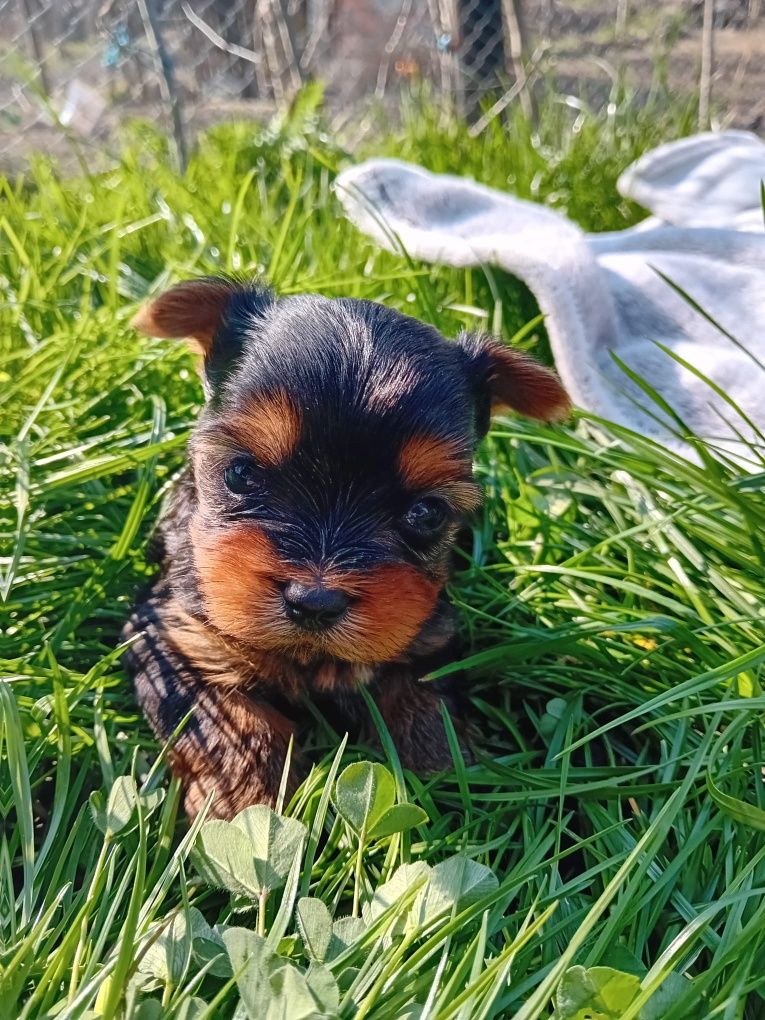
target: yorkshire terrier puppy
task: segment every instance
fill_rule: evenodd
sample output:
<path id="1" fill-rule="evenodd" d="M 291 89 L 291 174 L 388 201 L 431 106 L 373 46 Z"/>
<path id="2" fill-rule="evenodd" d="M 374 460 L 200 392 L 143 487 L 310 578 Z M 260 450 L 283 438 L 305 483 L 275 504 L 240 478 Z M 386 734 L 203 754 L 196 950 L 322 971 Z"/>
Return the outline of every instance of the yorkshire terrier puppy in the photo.
<path id="1" fill-rule="evenodd" d="M 289 743 L 306 698 L 315 699 L 356 736 L 368 725 L 368 713 L 357 688 L 364 684 L 375 698 L 405 766 L 423 774 L 450 766 L 451 757 L 439 710 L 442 699 L 455 712 L 448 690 L 420 678 L 456 655 L 454 614 L 444 595 L 454 540 L 481 500 L 472 472 L 472 457 L 494 411 L 510 408 L 539 420 L 559 418 L 570 408 L 567 394 L 553 372 L 489 336 L 464 334 L 449 342 L 435 328 L 374 302 L 309 295 L 280 298 L 264 287 L 211 278 L 182 283 L 147 304 L 133 322 L 140 331 L 156 337 L 187 338 L 202 354 L 206 401 L 189 443 L 189 459 L 155 533 L 161 573 L 131 614 L 123 636 L 133 640 L 125 656 L 140 704 L 157 738 L 166 741 L 186 718 L 171 748 L 171 766 L 184 783 L 186 810 L 193 817 L 213 790 L 212 814 L 228 819 L 249 804 L 276 800 Z M 300 754 L 293 755 L 292 784 L 300 778 Z"/>

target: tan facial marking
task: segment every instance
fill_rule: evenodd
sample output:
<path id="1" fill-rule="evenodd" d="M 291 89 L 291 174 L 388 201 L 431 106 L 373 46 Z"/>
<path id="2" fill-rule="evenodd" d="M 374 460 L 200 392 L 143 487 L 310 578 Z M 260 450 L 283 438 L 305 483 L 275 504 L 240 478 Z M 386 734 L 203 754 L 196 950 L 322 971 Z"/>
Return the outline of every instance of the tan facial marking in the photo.
<path id="1" fill-rule="evenodd" d="M 479 485 L 470 481 L 455 481 L 442 484 L 433 490 L 433 495 L 442 496 L 453 510 L 462 515 L 471 514 L 481 506 L 483 494 Z"/>
<path id="2" fill-rule="evenodd" d="M 230 528 L 220 532 L 208 530 L 195 521 L 191 531 L 200 586 L 210 620 L 220 630 L 242 640 L 248 640 L 260 635 L 266 647 L 278 645 L 289 633 L 289 628 L 279 615 L 280 598 L 275 582 L 283 573 L 283 566 L 272 544 L 263 532 L 253 527 Z"/>
<path id="3" fill-rule="evenodd" d="M 427 578 L 419 569 L 405 564 L 381 566 L 365 575 L 348 576 L 344 578 L 343 589 L 358 600 L 348 614 L 332 632 L 332 654 L 360 662 L 376 662 L 389 661 L 402 654 L 417 635 L 433 610 L 444 581 Z"/>
<path id="4" fill-rule="evenodd" d="M 243 449 L 251 452 L 261 464 L 272 467 L 283 463 L 292 453 L 299 442 L 302 430 L 302 417 L 299 410 L 284 391 L 279 390 L 272 393 L 253 398 L 236 412 L 227 417 L 223 425 L 223 431 Z"/>
<path id="5" fill-rule="evenodd" d="M 469 479 L 471 471 L 471 461 L 462 447 L 455 442 L 425 435 L 415 437 L 407 441 L 400 450 L 397 464 L 399 476 L 406 486 L 416 489 L 432 488 L 446 483 Z"/>

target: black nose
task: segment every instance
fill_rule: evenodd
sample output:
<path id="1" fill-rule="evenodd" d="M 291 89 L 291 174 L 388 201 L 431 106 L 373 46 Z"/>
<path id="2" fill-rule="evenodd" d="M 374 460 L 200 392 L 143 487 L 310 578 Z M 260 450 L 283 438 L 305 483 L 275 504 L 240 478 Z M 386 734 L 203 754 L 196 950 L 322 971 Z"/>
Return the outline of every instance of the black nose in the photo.
<path id="1" fill-rule="evenodd" d="M 305 585 L 298 582 L 291 582 L 285 589 L 283 595 L 286 614 L 289 619 L 304 629 L 317 631 L 326 630 L 335 624 L 345 612 L 350 601 L 342 591 L 326 588 L 318 585 L 314 586 Z"/>

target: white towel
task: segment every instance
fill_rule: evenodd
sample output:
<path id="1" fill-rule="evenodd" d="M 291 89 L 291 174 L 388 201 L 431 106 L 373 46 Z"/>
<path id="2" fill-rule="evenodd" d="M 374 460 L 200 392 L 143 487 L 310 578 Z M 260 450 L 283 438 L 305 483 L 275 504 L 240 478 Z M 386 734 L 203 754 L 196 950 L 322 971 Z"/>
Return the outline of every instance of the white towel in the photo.
<path id="1" fill-rule="evenodd" d="M 648 152 L 622 173 L 616 185 L 620 193 L 652 211 L 658 219 L 672 225 L 690 227 L 713 227 L 761 232 L 763 228 L 761 183 L 765 177 L 765 144 L 751 132 L 729 130 L 722 132 L 707 132 L 666 144 Z"/>
<path id="2" fill-rule="evenodd" d="M 765 174 L 765 145 L 744 132 L 728 132 L 675 142 L 646 155 L 620 178 L 620 190 L 651 208 L 659 217 L 630 230 L 589 236 L 557 212 L 454 176 L 436 174 L 396 160 L 375 159 L 340 173 L 335 185 L 350 220 L 381 245 L 427 261 L 462 267 L 494 263 L 523 280 L 534 294 L 542 311 L 558 371 L 573 400 L 583 409 L 631 429 L 696 459 L 693 450 L 678 436 L 684 430 L 619 366 L 620 361 L 655 389 L 689 430 L 750 469 L 761 469 L 765 447 L 765 371 L 765 233 L 762 228 L 759 181 Z M 674 289 L 664 276 L 685 292 L 723 328 L 719 330 Z M 713 387 L 718 387 L 744 414 L 739 414 Z"/>

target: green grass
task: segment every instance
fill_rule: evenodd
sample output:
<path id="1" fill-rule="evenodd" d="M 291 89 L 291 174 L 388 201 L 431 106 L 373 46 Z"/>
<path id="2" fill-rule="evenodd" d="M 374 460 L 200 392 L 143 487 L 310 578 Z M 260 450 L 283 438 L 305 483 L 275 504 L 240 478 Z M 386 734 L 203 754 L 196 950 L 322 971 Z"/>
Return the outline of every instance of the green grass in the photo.
<path id="1" fill-rule="evenodd" d="M 482 449 L 477 469 L 489 498 L 452 591 L 464 623 L 469 690 L 481 739 L 477 763 L 427 782 L 402 771 L 389 747 L 379 795 L 420 805 L 407 831 L 375 836 L 374 810 L 353 822 L 335 780 L 348 763 L 377 757 L 372 749 L 346 746 L 318 719 L 308 749 L 316 768 L 284 813 L 299 822 L 291 857 L 286 837 L 261 851 L 280 873 L 266 894 L 239 858 L 233 897 L 181 817 L 178 794 L 137 711 L 114 648 L 133 590 L 147 575 L 144 543 L 179 464 L 200 394 L 191 359 L 182 347 L 140 340 L 127 325 L 138 301 L 174 278 L 220 269 L 264 273 L 284 293 L 312 290 L 377 299 L 435 322 L 445 333 L 486 324 L 510 338 L 537 314 L 530 295 L 501 272 L 434 270 L 376 250 L 343 219 L 330 191 L 333 174 L 348 158 L 323 136 L 309 109 L 278 129 L 220 128 L 203 140 L 183 180 L 171 170 L 162 142 L 147 129 L 133 131 L 120 166 L 90 179 L 63 180 L 44 162 L 3 186 L 0 214 L 2 348 L 3 570 L 0 706 L 0 1018 L 339 1016 L 346 1018 L 551 1018 L 631 1018 L 757 1020 L 765 1014 L 765 794 L 762 744 L 765 578 L 763 476 L 743 476 L 710 455 L 699 469 L 640 439 L 585 420 L 561 429 L 500 420 Z M 550 201 L 589 229 L 619 228 L 639 215 L 614 193 L 617 173 L 641 151 L 689 129 L 685 111 L 633 109 L 628 96 L 615 96 L 612 111 L 594 115 L 549 98 L 536 135 L 515 118 L 469 141 L 459 125 L 413 105 L 402 130 L 370 147 Z M 545 337 L 532 329 L 519 342 L 545 353 Z M 204 829 L 203 845 L 239 839 Z M 355 900 L 364 920 L 328 924 L 352 913 Z"/>

